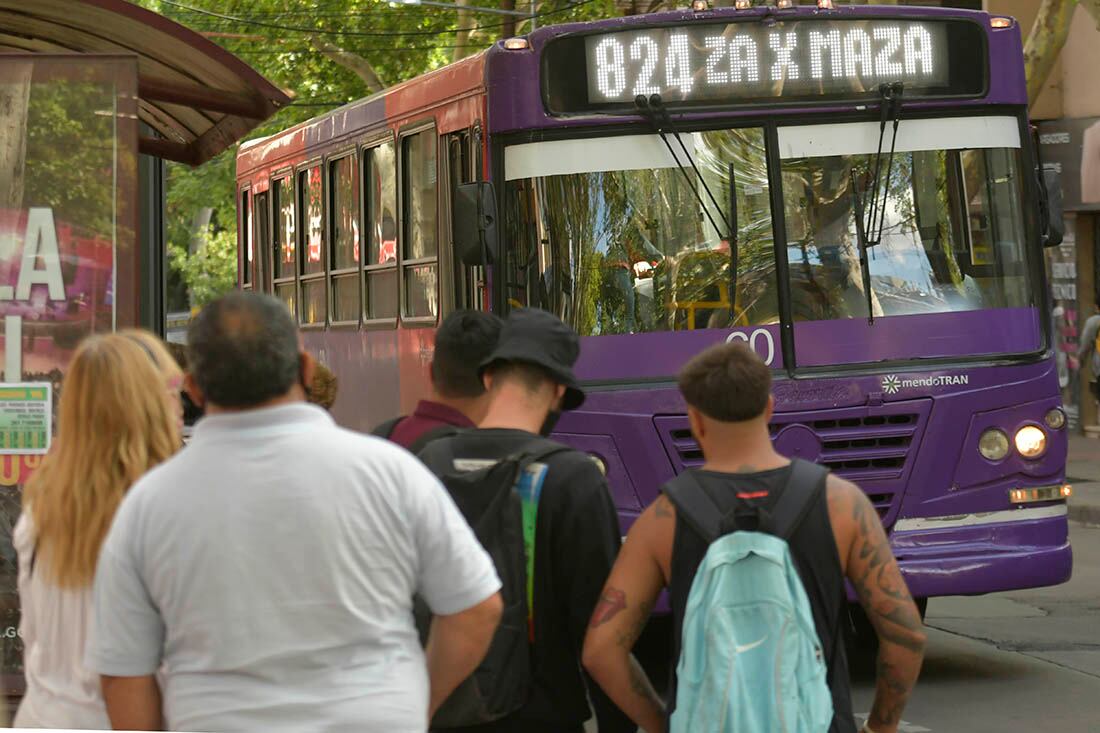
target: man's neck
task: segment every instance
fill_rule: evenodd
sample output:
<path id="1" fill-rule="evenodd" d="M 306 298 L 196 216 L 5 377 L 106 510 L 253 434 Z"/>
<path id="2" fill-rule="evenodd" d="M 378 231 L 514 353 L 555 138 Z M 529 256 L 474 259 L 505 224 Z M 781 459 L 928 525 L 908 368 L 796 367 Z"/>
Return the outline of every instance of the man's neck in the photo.
<path id="1" fill-rule="evenodd" d="M 434 403 L 441 405 L 456 411 L 462 414 L 475 425 L 479 423 L 483 418 L 485 413 L 485 406 L 483 398 L 453 398 L 445 396 L 433 391 L 429 400 Z"/>
<path id="2" fill-rule="evenodd" d="M 505 385 L 492 396 L 485 416 L 478 426 L 482 428 L 499 428 L 523 430 L 537 435 L 542 428 L 547 416 L 546 408 L 531 403 L 529 395 L 522 390 L 511 385 Z"/>
<path id="3" fill-rule="evenodd" d="M 705 464 L 701 467 L 705 470 L 724 473 L 752 473 L 780 468 L 789 465 L 790 460 L 776 452 L 766 431 L 763 435 L 716 436 L 717 440 L 707 441 L 710 445 L 704 446 Z"/>
<path id="4" fill-rule="evenodd" d="M 209 415 L 226 414 L 236 414 L 250 411 L 254 411 L 296 403 L 305 402 L 304 392 L 300 386 L 297 386 L 285 394 L 262 403 L 241 407 L 228 407 L 217 405 L 208 401 L 205 406 L 205 414 Z"/>

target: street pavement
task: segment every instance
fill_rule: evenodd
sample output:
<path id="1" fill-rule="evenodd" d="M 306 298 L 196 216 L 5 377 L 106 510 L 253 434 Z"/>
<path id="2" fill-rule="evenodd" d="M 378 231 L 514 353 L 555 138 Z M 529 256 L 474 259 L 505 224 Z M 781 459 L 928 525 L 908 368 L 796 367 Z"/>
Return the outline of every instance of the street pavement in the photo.
<path id="1" fill-rule="evenodd" d="M 1069 583 L 1057 587 L 975 597 L 936 598 L 930 601 L 927 617 L 928 647 L 920 680 L 904 716 L 903 733 L 946 732 L 983 733 L 1029 731 L 1057 733 L 1100 733 L 1100 528 L 1071 523 L 1071 541 L 1074 548 L 1074 573 Z M 866 713 L 873 697 L 873 664 L 866 654 L 853 665 L 854 709 Z"/>
<path id="2" fill-rule="evenodd" d="M 1069 502 L 1069 515 L 1071 519 L 1096 526 L 1100 526 L 1100 439 L 1074 435 L 1070 437 L 1066 472 L 1068 481 L 1073 487 L 1074 493 Z"/>
<path id="3" fill-rule="evenodd" d="M 1070 522 L 1075 564 L 1071 581 L 1060 586 L 975 597 L 934 598 L 930 601 L 926 620 L 928 635 L 925 664 L 917 687 L 903 718 L 902 733 L 995 733 L 1033 731 L 1045 733 L 1100 733 L 1100 441 L 1081 438 L 1071 444 L 1068 474 L 1076 489 L 1070 508 L 1075 521 Z M 874 695 L 874 660 L 868 652 L 856 649 L 852 661 L 854 710 L 866 715 Z M 639 655 L 649 669 L 665 667 L 650 648 Z M 653 620 L 643 639 L 668 634 L 658 619 Z M 585 731 L 595 733 L 597 727 L 590 721 Z"/>

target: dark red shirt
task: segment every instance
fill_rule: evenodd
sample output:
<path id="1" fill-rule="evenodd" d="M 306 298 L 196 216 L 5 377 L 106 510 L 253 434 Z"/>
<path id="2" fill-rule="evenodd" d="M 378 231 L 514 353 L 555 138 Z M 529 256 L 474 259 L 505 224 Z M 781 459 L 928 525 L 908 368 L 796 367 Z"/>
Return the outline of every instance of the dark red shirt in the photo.
<path id="1" fill-rule="evenodd" d="M 412 415 L 406 417 L 396 425 L 389 437 L 390 440 L 404 447 L 408 448 L 427 432 L 446 425 L 462 428 L 471 428 L 476 426 L 462 412 L 443 404 L 422 399 L 417 405 Z"/>

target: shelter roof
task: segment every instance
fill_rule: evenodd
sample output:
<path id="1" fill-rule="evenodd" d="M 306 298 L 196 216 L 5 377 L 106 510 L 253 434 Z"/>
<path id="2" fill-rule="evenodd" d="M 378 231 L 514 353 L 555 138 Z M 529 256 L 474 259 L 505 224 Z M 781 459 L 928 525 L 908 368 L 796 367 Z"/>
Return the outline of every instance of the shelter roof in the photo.
<path id="1" fill-rule="evenodd" d="M 225 150 L 290 101 L 290 96 L 224 49 L 189 28 L 124 0 L 0 0 L 0 53 L 77 53 L 137 55 L 138 64 L 139 118 L 158 133 L 161 137 L 140 136 L 139 145 L 141 152 L 197 166 Z"/>

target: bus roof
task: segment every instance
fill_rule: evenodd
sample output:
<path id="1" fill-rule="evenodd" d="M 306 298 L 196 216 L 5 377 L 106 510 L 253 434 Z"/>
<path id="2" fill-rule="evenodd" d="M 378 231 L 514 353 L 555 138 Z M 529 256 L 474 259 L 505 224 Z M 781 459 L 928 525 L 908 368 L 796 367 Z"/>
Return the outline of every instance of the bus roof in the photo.
<path id="1" fill-rule="evenodd" d="M 429 110 L 447 102 L 484 89 L 486 50 L 347 104 L 272 135 L 247 141 L 241 145 L 238 155 L 237 173 L 243 173 L 270 162 L 291 155 L 387 126 L 397 126 L 415 121 Z"/>

